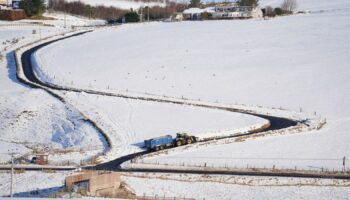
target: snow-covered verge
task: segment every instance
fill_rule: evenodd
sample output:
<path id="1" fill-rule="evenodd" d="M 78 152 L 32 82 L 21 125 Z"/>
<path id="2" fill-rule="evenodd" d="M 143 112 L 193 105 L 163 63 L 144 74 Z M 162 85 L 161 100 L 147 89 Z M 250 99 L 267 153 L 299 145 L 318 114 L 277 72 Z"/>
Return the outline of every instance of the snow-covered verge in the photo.
<path id="1" fill-rule="evenodd" d="M 0 44 L 2 59 L 0 59 L 0 133 L 1 148 L 0 161 L 2 164 L 10 160 L 9 153 L 15 153 L 15 157 L 25 156 L 30 159 L 34 151 L 44 151 L 50 154 L 49 159 L 50 163 L 66 164 L 69 159 L 71 163 L 76 163 L 89 158 L 105 151 L 105 141 L 97 130 L 84 120 L 74 108 L 65 105 L 42 90 L 28 88 L 16 79 L 16 68 L 14 54 L 14 49 L 22 45 L 50 36 L 60 34 L 67 31 L 66 29 L 35 25 L 13 22 L 7 22 L 1 21 L 0 38 Z M 32 34 L 34 29 L 37 34 Z"/>
<path id="2" fill-rule="evenodd" d="M 135 192 L 137 196 L 164 197 L 190 198 L 197 199 L 348 199 L 350 192 L 349 185 L 349 181 L 337 180 L 303 179 L 293 178 L 258 177 L 232 176 L 219 176 L 197 175 L 178 175 L 160 174 L 156 175 L 148 174 L 141 174 L 135 173 L 122 176 L 122 178 Z"/>
<path id="3" fill-rule="evenodd" d="M 254 116 L 244 114 L 185 105 L 152 102 L 88 94 L 84 93 L 66 92 L 64 98 L 70 103 L 90 117 L 107 131 L 112 143 L 112 149 L 108 156 L 117 157 L 142 150 L 144 140 L 151 138 L 169 134 L 174 136 L 178 132 L 186 132 L 194 135 L 200 138 L 204 138 L 218 136 L 232 135 L 268 124 L 268 121 Z"/>

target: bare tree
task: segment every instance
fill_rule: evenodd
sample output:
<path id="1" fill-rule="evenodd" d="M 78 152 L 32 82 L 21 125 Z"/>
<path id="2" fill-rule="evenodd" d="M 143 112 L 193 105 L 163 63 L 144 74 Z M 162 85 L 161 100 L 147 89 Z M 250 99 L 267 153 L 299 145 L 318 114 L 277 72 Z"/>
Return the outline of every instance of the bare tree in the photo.
<path id="1" fill-rule="evenodd" d="M 296 10 L 298 5 L 297 4 L 297 0 L 284 0 L 281 6 L 281 8 L 285 11 L 287 11 L 292 12 Z"/>
<path id="2" fill-rule="evenodd" d="M 267 6 L 265 9 L 265 16 L 271 17 L 275 17 L 276 16 L 276 12 L 274 10 L 271 6 Z"/>

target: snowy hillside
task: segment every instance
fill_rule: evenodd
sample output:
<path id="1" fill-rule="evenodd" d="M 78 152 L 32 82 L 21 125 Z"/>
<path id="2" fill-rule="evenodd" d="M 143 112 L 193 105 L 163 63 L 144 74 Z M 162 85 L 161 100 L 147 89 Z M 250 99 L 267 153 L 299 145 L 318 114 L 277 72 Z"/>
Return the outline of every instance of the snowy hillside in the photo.
<path id="1" fill-rule="evenodd" d="M 233 158 L 230 164 L 234 165 L 246 157 L 243 163 L 270 166 L 274 164 L 284 167 L 299 166 L 303 168 L 317 167 L 340 168 L 343 156 L 350 157 L 348 146 L 350 139 L 348 134 L 350 91 L 348 56 L 350 52 L 350 28 L 347 24 L 350 19 L 349 10 L 350 3 L 342 0 L 339 8 L 333 3 L 326 4 L 331 10 L 311 14 L 277 18 L 266 21 L 255 20 L 241 21 L 214 21 L 171 23 L 159 23 L 131 25 L 116 29 L 103 30 L 57 43 L 40 50 L 36 55 L 37 61 L 45 75 L 44 79 L 58 84 L 82 88 L 93 88 L 97 90 L 135 91 L 189 98 L 230 103 L 236 102 L 245 104 L 284 108 L 318 113 L 327 119 L 328 124 L 323 130 L 302 135 L 269 139 L 225 146 L 215 149 L 198 152 L 194 157 L 203 157 L 207 152 L 209 156 L 202 159 L 184 159 L 190 163 L 202 162 L 221 152 L 220 156 Z M 269 158 L 262 161 L 251 161 L 256 156 L 263 158 Z M 277 161 L 284 158 L 294 162 Z M 80 49 L 90 49 L 82 54 Z M 172 163 L 177 161 L 170 157 Z M 313 162 L 316 158 L 321 161 Z M 272 150 L 279 149 L 278 153 Z"/>
<path id="2" fill-rule="evenodd" d="M 0 62 L 0 139 L 1 146 L 0 151 L 0 163 L 4 163 L 9 161 L 10 157 L 9 153 L 16 153 L 15 158 L 26 154 L 30 159 L 34 151 L 45 151 L 50 153 L 50 161 L 57 162 L 70 160 L 78 162 L 104 151 L 105 145 L 105 141 L 97 130 L 84 120 L 77 110 L 64 104 L 43 91 L 36 89 L 32 89 L 18 82 L 16 78 L 15 65 L 13 51 L 17 47 L 44 37 L 61 33 L 68 30 L 50 27 L 42 27 L 35 25 L 26 24 L 25 21 L 11 23 L 11 22 L 0 21 L 0 53 L 1 57 Z M 68 150 L 72 153 L 63 153 Z M 57 152 L 60 156 L 54 157 Z M 85 153 L 86 149 L 90 151 Z"/>
<path id="3" fill-rule="evenodd" d="M 72 38 L 49 46 L 37 52 L 37 58 L 49 80 L 60 85 L 66 85 L 76 87 L 135 91 L 189 98 L 230 103 L 243 103 L 253 105 L 262 105 L 272 107 L 282 107 L 295 110 L 302 108 L 310 113 L 315 111 L 329 117 L 344 117 L 350 111 L 346 104 L 350 99 L 347 75 L 348 71 L 347 63 L 349 48 L 348 36 L 350 31 L 346 24 L 349 17 L 348 12 L 338 11 L 307 15 L 278 18 L 266 21 L 208 21 L 199 23 L 195 22 L 143 24 L 95 32 L 78 38 Z M 82 54 L 80 49 L 90 49 Z M 198 35 L 194 38 L 188 36 Z"/>

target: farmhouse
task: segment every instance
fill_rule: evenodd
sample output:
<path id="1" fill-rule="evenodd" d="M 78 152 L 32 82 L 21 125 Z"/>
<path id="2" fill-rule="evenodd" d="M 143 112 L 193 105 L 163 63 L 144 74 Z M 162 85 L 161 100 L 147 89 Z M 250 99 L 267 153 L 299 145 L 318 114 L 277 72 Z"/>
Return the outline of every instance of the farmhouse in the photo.
<path id="1" fill-rule="evenodd" d="M 212 15 L 213 18 L 220 19 L 225 19 L 244 18 L 262 18 L 263 16 L 263 14 L 260 8 L 251 6 L 236 6 L 224 5 L 222 6 L 217 6 L 215 7 L 215 11 Z"/>
<path id="2" fill-rule="evenodd" d="M 262 18 L 263 14 L 260 8 L 253 6 L 239 6 L 236 4 L 218 4 L 214 6 L 216 7 L 209 7 L 201 9 L 202 8 L 190 8 L 184 11 L 183 14 L 183 18 L 186 20 L 194 20 L 215 19 L 239 19 L 258 18 Z"/>

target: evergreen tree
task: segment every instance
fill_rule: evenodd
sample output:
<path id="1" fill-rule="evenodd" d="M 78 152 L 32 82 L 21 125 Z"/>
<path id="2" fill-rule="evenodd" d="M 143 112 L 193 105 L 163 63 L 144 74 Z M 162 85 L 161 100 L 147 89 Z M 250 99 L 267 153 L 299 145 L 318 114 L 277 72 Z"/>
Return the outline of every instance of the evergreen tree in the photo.
<path id="1" fill-rule="evenodd" d="M 243 6 L 258 6 L 258 4 L 259 0 L 239 0 L 237 1 L 238 5 Z"/>
<path id="2" fill-rule="evenodd" d="M 20 3 L 20 8 L 23 9 L 28 17 L 35 16 L 41 16 L 45 11 L 45 9 L 44 0 L 22 0 Z"/>
<path id="3" fill-rule="evenodd" d="M 139 22 L 140 20 L 139 15 L 135 12 L 128 12 L 130 13 L 126 13 L 124 17 L 125 17 L 126 22 L 131 23 L 135 22 Z"/>
<path id="4" fill-rule="evenodd" d="M 191 0 L 189 6 L 190 7 L 199 7 L 201 3 L 201 0 Z"/>

